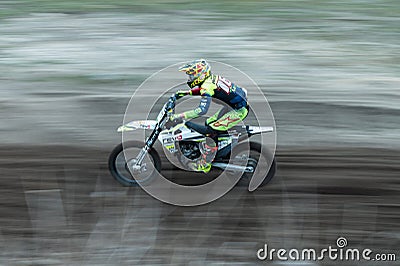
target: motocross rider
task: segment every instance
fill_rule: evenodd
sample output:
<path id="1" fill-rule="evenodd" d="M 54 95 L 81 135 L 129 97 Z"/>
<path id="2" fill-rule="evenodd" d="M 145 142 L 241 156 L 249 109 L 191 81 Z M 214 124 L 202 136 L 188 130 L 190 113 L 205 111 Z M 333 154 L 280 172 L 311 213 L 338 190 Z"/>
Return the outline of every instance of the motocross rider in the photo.
<path id="1" fill-rule="evenodd" d="M 187 126 L 204 135 L 215 139 L 219 132 L 224 132 L 241 122 L 248 115 L 247 91 L 226 79 L 218 75 L 211 73 L 211 66 L 207 63 L 205 59 L 199 59 L 185 64 L 179 68 L 179 71 L 185 72 L 188 76 L 187 83 L 191 90 L 180 90 L 175 93 L 176 100 L 187 95 L 191 95 L 202 96 L 198 108 L 178 114 L 172 115 L 170 119 L 175 122 L 196 118 L 206 114 L 209 108 L 212 98 L 220 100 L 227 105 L 223 107 L 216 113 L 207 119 L 204 126 L 196 124 L 190 121 L 186 122 Z M 210 154 L 214 155 L 218 149 L 216 143 L 207 141 L 202 144 L 203 146 L 201 159 L 192 166 L 194 170 L 201 171 L 205 173 L 210 172 L 212 159 L 210 161 Z"/>

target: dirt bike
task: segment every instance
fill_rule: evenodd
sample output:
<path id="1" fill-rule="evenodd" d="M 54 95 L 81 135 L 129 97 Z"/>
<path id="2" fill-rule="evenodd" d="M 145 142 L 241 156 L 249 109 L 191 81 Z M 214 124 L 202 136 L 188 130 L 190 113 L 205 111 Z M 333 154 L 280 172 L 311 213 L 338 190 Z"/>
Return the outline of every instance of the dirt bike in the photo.
<path id="1" fill-rule="evenodd" d="M 167 159 L 179 168 L 189 171 L 187 167 L 187 163 L 197 159 L 202 155 L 202 148 L 201 143 L 204 143 L 206 136 L 196 131 L 183 121 L 173 126 L 168 125 L 170 122 L 170 117 L 174 113 L 176 98 L 172 95 L 160 111 L 156 120 L 148 120 L 132 121 L 119 127 L 117 131 L 121 133 L 142 129 L 151 131 L 144 143 L 140 141 L 127 141 L 116 146 L 111 153 L 109 157 L 109 169 L 113 177 L 121 184 L 125 186 L 134 186 L 141 182 L 144 183 L 151 181 L 156 171 L 160 173 L 162 168 L 160 155 L 153 147 L 157 140 L 160 141 Z M 272 158 L 268 164 L 269 170 L 260 186 L 266 185 L 273 177 L 276 171 L 276 160 L 272 155 L 262 154 L 262 148 L 261 144 L 248 140 L 251 136 L 264 133 L 273 132 L 273 127 L 264 127 L 244 125 L 245 126 L 235 126 L 227 132 L 222 132 L 215 137 L 218 149 L 212 162 L 212 169 L 224 170 L 233 175 L 241 175 L 240 180 L 249 182 L 255 171 L 261 157 L 265 159 Z"/>

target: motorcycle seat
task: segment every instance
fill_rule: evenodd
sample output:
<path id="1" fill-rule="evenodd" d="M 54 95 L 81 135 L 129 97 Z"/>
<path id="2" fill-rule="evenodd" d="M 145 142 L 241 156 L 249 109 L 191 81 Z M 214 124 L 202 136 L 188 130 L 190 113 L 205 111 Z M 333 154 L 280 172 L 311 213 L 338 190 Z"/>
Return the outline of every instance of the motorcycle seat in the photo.
<path id="1" fill-rule="evenodd" d="M 185 124 L 187 127 L 203 135 L 213 137 L 211 138 L 218 136 L 226 134 L 228 134 L 228 132 L 226 131 L 217 131 L 207 125 L 201 125 L 194 123 L 190 121 L 187 121 Z"/>

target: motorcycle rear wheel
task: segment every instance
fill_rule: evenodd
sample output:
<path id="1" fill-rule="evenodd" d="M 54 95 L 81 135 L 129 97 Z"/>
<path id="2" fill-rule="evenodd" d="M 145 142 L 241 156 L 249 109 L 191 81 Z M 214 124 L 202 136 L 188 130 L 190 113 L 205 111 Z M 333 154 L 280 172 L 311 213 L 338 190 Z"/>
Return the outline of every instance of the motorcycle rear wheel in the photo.
<path id="1" fill-rule="evenodd" d="M 260 143 L 254 142 L 250 142 L 248 143 L 242 143 L 238 145 L 233 149 L 231 157 L 234 162 L 239 162 L 240 165 L 244 166 L 251 167 L 255 170 L 261 159 L 266 161 L 262 163 L 265 163 L 270 167 L 268 172 L 262 182 L 259 186 L 260 187 L 267 185 L 272 179 L 274 177 L 277 170 L 277 164 L 276 159 L 274 156 L 271 162 L 267 160 L 273 156 L 268 154 L 268 151 L 263 151 L 264 154 L 262 154 L 262 147 Z M 241 177 L 238 183 L 239 186 L 247 186 L 255 173 L 249 172 L 244 172 Z"/>

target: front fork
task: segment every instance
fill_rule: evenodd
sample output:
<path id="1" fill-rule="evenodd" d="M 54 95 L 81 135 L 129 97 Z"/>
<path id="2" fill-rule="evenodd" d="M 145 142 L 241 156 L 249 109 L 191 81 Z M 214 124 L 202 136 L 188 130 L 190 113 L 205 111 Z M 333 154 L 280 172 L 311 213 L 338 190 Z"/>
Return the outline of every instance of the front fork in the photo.
<path id="1" fill-rule="evenodd" d="M 132 172 L 132 174 L 140 174 L 146 171 L 147 170 L 146 165 L 146 163 L 143 163 L 145 156 L 149 149 L 146 144 L 146 146 L 142 148 L 138 155 L 133 159 L 127 162 L 127 166 Z"/>
<path id="2" fill-rule="evenodd" d="M 131 161 L 132 162 L 130 166 L 133 172 L 137 174 L 138 174 L 147 170 L 146 168 L 146 164 L 142 164 L 145 157 L 148 152 L 152 147 L 157 139 L 159 135 L 162 130 L 164 123 L 161 123 L 161 125 L 158 125 L 155 129 L 147 139 L 145 143 L 147 144 L 144 146 L 136 157 L 136 158 Z"/>
<path id="3" fill-rule="evenodd" d="M 142 163 L 146 154 L 150 148 L 146 145 L 147 146 L 143 147 L 135 159 L 135 166 L 140 166 Z"/>

